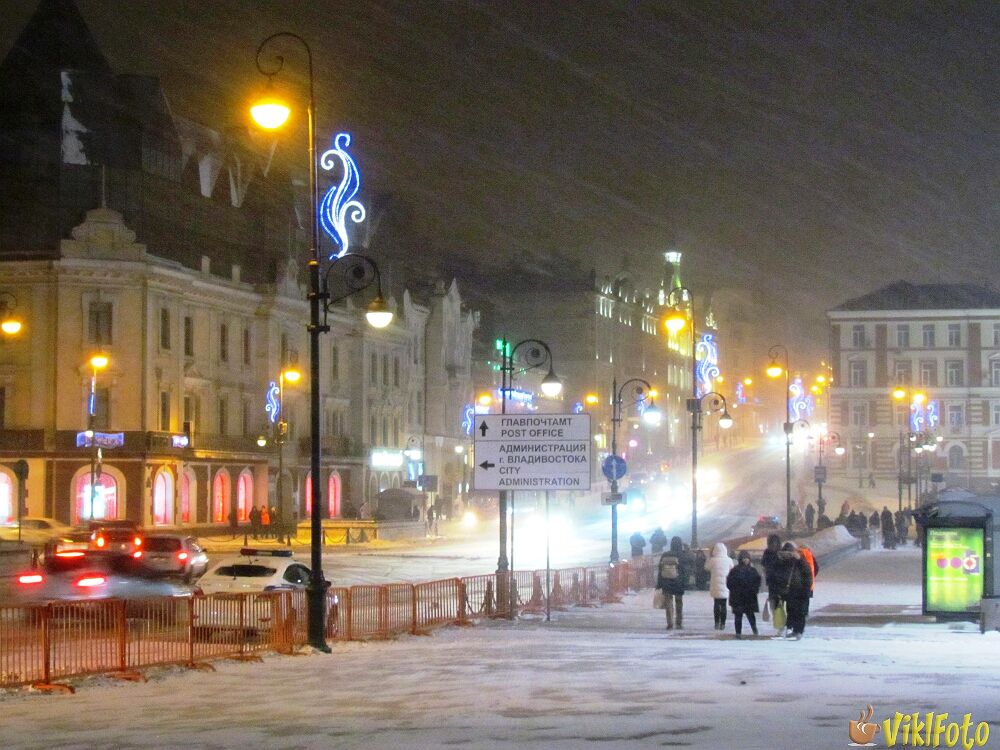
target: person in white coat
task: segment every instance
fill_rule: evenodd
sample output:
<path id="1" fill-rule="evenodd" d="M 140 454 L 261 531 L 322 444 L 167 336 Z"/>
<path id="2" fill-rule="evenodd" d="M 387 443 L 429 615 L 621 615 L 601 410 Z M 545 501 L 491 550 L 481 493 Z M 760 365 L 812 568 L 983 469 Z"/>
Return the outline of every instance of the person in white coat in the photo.
<path id="1" fill-rule="evenodd" d="M 710 594 L 714 600 L 714 611 L 715 629 L 724 631 L 727 615 L 727 602 L 729 595 L 727 584 L 727 576 L 734 565 L 734 561 L 730 558 L 725 544 L 719 542 L 714 545 L 708 565 L 710 575 L 709 588 Z"/>

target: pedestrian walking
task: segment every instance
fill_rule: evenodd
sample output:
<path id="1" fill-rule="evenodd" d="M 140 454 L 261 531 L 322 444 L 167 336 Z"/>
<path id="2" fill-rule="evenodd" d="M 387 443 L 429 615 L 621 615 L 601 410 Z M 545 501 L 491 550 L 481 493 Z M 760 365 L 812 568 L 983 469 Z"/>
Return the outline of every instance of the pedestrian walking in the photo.
<path id="1" fill-rule="evenodd" d="M 282 522 L 282 518 L 280 510 L 277 506 L 272 506 L 270 517 L 271 523 L 275 536 L 279 543 L 283 542 L 284 532 L 284 528 Z"/>
<path id="2" fill-rule="evenodd" d="M 658 570 L 656 587 L 662 591 L 664 598 L 667 630 L 672 630 L 676 624 L 677 629 L 683 629 L 683 596 L 686 588 L 685 584 L 688 574 L 682 540 L 679 536 L 674 536 L 671 540 L 669 549 L 661 555 L 658 565 Z"/>
<path id="3" fill-rule="evenodd" d="M 745 615 L 754 635 L 758 635 L 756 616 L 758 609 L 758 596 L 761 584 L 761 577 L 751 563 L 751 556 L 748 551 L 744 550 L 738 554 L 738 564 L 727 574 L 726 583 L 729 593 L 729 602 L 733 611 L 735 631 L 737 640 L 742 637 L 742 620 Z"/>
<path id="4" fill-rule="evenodd" d="M 667 538 L 662 528 L 658 526 L 651 535 L 649 540 L 652 554 L 662 554 L 667 545 Z"/>
<path id="5" fill-rule="evenodd" d="M 270 526 L 271 522 L 270 512 L 267 506 L 263 505 L 261 511 L 260 521 L 261 527 L 261 535 L 265 538 L 269 535 L 271 530 Z"/>
<path id="6" fill-rule="evenodd" d="M 815 515 L 815 510 L 811 502 L 806 506 L 805 515 L 805 520 L 808 531 L 812 531 L 814 527 Z"/>
<path id="7" fill-rule="evenodd" d="M 880 527 L 883 537 L 883 545 L 885 549 L 895 549 L 895 525 L 893 515 L 886 505 L 881 513 L 880 523 Z"/>
<path id="8" fill-rule="evenodd" d="M 900 510 L 895 513 L 895 521 L 896 543 L 901 546 L 905 546 L 908 529 L 908 520 L 904 511 Z"/>
<path id="9" fill-rule="evenodd" d="M 716 630 L 725 630 L 727 603 L 729 592 L 726 584 L 727 576 L 734 566 L 734 562 L 729 556 L 725 543 L 718 542 L 714 545 L 708 565 L 710 577 L 709 586 L 709 592 L 714 601 L 714 618 Z"/>
<path id="10" fill-rule="evenodd" d="M 871 488 L 876 488 L 876 483 L 875 479 L 874 474 L 870 472 L 868 476 L 868 487 Z"/>
<path id="11" fill-rule="evenodd" d="M 778 571 L 778 554 L 781 548 L 781 538 L 776 534 L 770 534 L 767 538 L 767 545 L 761 559 L 765 574 L 765 581 L 768 591 L 768 607 L 772 613 L 778 605 L 780 583 L 776 575 Z M 778 628 L 781 635 L 784 628 Z"/>
<path id="12" fill-rule="evenodd" d="M 646 542 L 644 536 L 639 531 L 634 532 L 629 539 L 631 550 L 631 558 L 637 558 L 643 555 Z"/>
<path id="13" fill-rule="evenodd" d="M 786 542 L 778 554 L 778 568 L 775 574 L 779 580 L 780 589 L 779 594 L 786 607 L 787 622 L 786 623 L 788 632 L 783 637 L 793 640 L 802 640 L 809 608 L 809 603 L 814 579 L 810 565 L 792 542 Z"/>
<path id="14" fill-rule="evenodd" d="M 880 516 L 878 511 L 874 510 L 869 519 L 869 527 L 872 538 L 872 544 L 873 548 L 878 545 L 880 536 Z"/>
<path id="15" fill-rule="evenodd" d="M 261 529 L 261 509 L 257 506 L 250 508 L 249 517 L 253 539 L 258 539 Z"/>

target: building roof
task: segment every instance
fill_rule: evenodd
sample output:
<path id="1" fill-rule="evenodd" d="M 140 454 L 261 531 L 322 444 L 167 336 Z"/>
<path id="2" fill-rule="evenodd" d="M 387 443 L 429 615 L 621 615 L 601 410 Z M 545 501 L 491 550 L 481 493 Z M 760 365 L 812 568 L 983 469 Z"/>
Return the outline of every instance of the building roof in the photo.
<path id="1" fill-rule="evenodd" d="M 831 311 L 935 310 L 970 309 L 1000 309 L 1000 293 L 988 287 L 976 284 L 913 284 L 901 280 L 870 293 L 847 301 L 836 307 Z"/>

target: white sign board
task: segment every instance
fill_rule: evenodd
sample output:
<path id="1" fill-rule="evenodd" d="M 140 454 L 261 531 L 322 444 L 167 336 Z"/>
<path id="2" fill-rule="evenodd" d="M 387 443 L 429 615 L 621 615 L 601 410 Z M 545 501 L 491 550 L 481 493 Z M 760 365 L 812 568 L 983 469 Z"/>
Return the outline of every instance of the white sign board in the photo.
<path id="1" fill-rule="evenodd" d="M 474 488 L 478 490 L 588 490 L 592 481 L 590 414 L 524 414 L 520 415 L 476 415 L 474 432 L 475 452 Z"/>

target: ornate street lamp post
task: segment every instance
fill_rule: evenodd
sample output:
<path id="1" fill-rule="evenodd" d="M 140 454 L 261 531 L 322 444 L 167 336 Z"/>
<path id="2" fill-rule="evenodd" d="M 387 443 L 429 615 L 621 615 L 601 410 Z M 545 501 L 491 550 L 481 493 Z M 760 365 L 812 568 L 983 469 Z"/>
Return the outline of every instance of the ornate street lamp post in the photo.
<path id="1" fill-rule="evenodd" d="M 776 344 L 770 348 L 768 352 L 771 362 L 766 371 L 768 376 L 774 378 L 779 377 L 783 372 L 785 377 L 784 398 L 786 409 L 786 419 L 783 426 L 785 437 L 786 511 L 786 532 L 790 535 L 792 531 L 791 469 L 790 456 L 790 450 L 792 441 L 793 423 L 791 418 L 789 356 L 787 347 L 781 344 Z M 784 367 L 778 364 L 779 353 L 784 355 Z"/>
<path id="2" fill-rule="evenodd" d="M 612 426 L 611 455 L 618 458 L 617 438 L 618 427 L 622 419 L 623 395 L 627 386 L 635 384 L 634 398 L 630 400 L 630 404 L 639 404 L 644 402 L 646 398 L 650 395 L 650 403 L 642 414 L 643 420 L 648 424 L 654 425 L 659 423 L 661 414 L 652 400 L 654 392 L 649 382 L 641 378 L 633 378 L 626 381 L 619 387 L 615 377 L 612 384 L 612 415 L 611 420 Z M 610 475 L 610 490 L 612 495 L 611 514 L 611 544 L 610 563 L 613 567 L 619 561 L 618 542 L 618 484 L 617 471 L 613 465 Z"/>
<path id="3" fill-rule="evenodd" d="M 555 398 L 562 392 L 562 382 L 554 373 L 552 352 L 548 344 L 538 339 L 525 339 L 511 347 L 504 337 L 501 341 L 501 414 L 506 414 L 507 393 L 513 389 L 514 371 L 514 364 L 517 353 L 524 347 L 522 372 L 548 365 L 549 369 L 541 384 L 541 390 L 546 397 Z M 499 494 L 499 554 L 497 572 L 497 603 L 505 602 L 507 607 L 507 617 L 513 619 L 516 606 L 516 587 L 507 583 L 513 574 L 513 515 L 510 526 L 510 557 L 507 552 L 508 534 L 507 514 L 509 501 L 513 512 L 513 495 L 511 491 L 501 490 Z"/>
<path id="4" fill-rule="evenodd" d="M 98 371 L 107 367 L 110 361 L 108 356 L 101 351 L 90 357 L 89 363 L 92 369 L 88 402 L 88 421 L 86 435 L 90 445 L 90 482 L 89 493 L 90 497 L 88 514 L 89 520 L 94 520 L 94 509 L 96 502 L 96 479 L 99 454 L 99 449 L 96 437 L 96 426 L 95 422 L 96 408 L 96 387 Z"/>
<path id="5" fill-rule="evenodd" d="M 322 489 L 320 479 L 321 426 L 320 413 L 320 334 L 330 330 L 325 317 L 331 305 L 378 282 L 378 293 L 366 311 L 368 322 L 375 327 L 384 327 L 392 321 L 392 314 L 386 307 L 382 294 L 380 275 L 374 262 L 362 255 L 347 254 L 346 243 L 342 244 L 341 253 L 326 271 L 325 282 L 336 266 L 345 273 L 346 291 L 331 296 L 321 278 L 319 247 L 319 211 L 317 163 L 315 148 L 315 110 L 313 61 L 310 47 L 303 37 L 284 30 L 268 37 L 257 46 L 256 61 L 258 71 L 270 80 L 284 67 L 284 57 L 279 54 L 272 56 L 270 66 L 263 63 L 263 52 L 279 38 L 297 42 L 306 52 L 308 75 L 308 98 L 307 115 L 311 244 L 308 263 L 308 295 L 310 314 L 308 328 L 310 343 L 310 471 L 312 494 L 311 523 L 311 577 L 308 589 L 308 636 L 310 644 L 322 651 L 329 651 L 324 632 L 327 588 L 322 569 L 322 530 L 321 523 Z M 284 125 L 290 114 L 290 107 L 269 90 L 250 107 L 252 117 L 261 127 L 273 130 Z M 354 209 L 353 220 L 359 221 L 364 215 L 363 207 L 350 200 L 358 189 L 354 183 L 353 190 L 339 209 Z M 349 178 L 357 179 L 354 163 L 345 161 L 345 185 Z M 322 323 L 320 317 L 321 306 L 323 311 Z M 335 144 L 340 145 L 340 135 Z"/>

